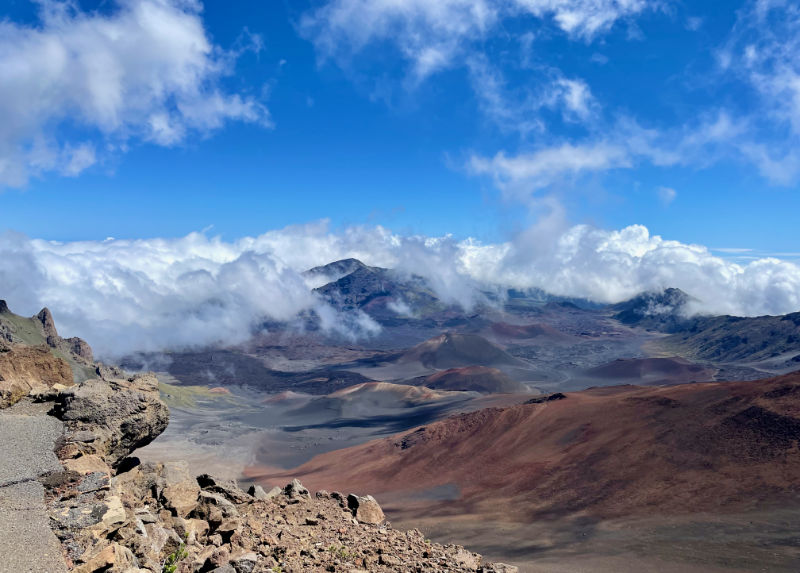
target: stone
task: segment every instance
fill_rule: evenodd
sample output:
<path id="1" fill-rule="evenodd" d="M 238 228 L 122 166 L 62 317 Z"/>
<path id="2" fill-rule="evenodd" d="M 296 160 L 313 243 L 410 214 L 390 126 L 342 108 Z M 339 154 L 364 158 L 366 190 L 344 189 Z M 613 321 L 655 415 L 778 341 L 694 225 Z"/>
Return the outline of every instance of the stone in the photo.
<path id="1" fill-rule="evenodd" d="M 84 564 L 73 569 L 73 573 L 100 573 L 108 571 L 124 571 L 136 567 L 136 559 L 132 552 L 127 548 L 116 543 L 112 543 L 91 557 Z"/>
<path id="2" fill-rule="evenodd" d="M 466 550 L 462 547 L 458 547 L 456 551 L 452 556 L 454 560 L 463 566 L 468 569 L 477 569 L 480 565 L 480 557 Z"/>
<path id="3" fill-rule="evenodd" d="M 303 486 L 299 480 L 293 479 L 284 489 L 285 494 L 291 499 L 298 499 L 305 498 L 310 499 L 310 494 L 308 490 Z"/>
<path id="4" fill-rule="evenodd" d="M 243 554 L 238 555 L 231 558 L 231 563 L 236 573 L 252 573 L 258 563 L 258 555 L 254 552 L 248 552 Z"/>
<path id="5" fill-rule="evenodd" d="M 98 438 L 95 433 L 88 430 L 81 430 L 71 434 L 71 435 L 67 437 L 67 441 L 78 442 L 84 442 L 89 443 L 94 441 Z"/>
<path id="6" fill-rule="evenodd" d="M 203 490 L 210 491 L 223 495 L 234 503 L 245 503 L 252 500 L 252 497 L 239 488 L 235 481 L 231 481 L 221 480 L 207 474 L 202 474 L 196 478 L 197 483 Z"/>
<path id="7" fill-rule="evenodd" d="M 93 472 L 86 475 L 80 482 L 77 487 L 77 490 L 82 493 L 87 493 L 109 489 L 110 478 L 108 472 L 102 471 L 104 472 Z"/>
<path id="8" fill-rule="evenodd" d="M 63 465 L 67 470 L 75 472 L 81 475 L 86 475 L 94 473 L 102 473 L 111 474 L 111 468 L 103 460 L 100 456 L 92 454 L 88 455 L 83 455 L 76 458 L 64 460 Z"/>
<path id="9" fill-rule="evenodd" d="M 109 496 L 104 501 L 106 506 L 106 510 L 101 519 L 101 523 L 106 527 L 111 527 L 117 524 L 124 522 L 127 518 L 125 509 L 119 497 L 117 496 Z"/>
<path id="10" fill-rule="evenodd" d="M 169 418 L 168 407 L 159 399 L 157 378 L 152 374 L 144 374 L 125 379 L 104 380 L 100 379 L 88 380 L 59 394 L 52 413 L 65 422 L 74 432 L 88 427 L 98 436 L 92 445 L 111 467 L 115 467 L 135 449 L 148 444 L 166 429 Z"/>
<path id="11" fill-rule="evenodd" d="M 277 486 L 272 488 L 269 492 L 265 492 L 265 491 L 261 486 L 257 485 L 252 485 L 248 490 L 248 494 L 259 500 L 264 500 L 264 501 L 275 498 L 283 492 L 283 489 Z"/>
<path id="12" fill-rule="evenodd" d="M 354 494 L 349 494 L 347 500 L 348 507 L 357 521 L 361 523 L 376 525 L 380 524 L 385 521 L 385 517 L 381 508 L 375 499 L 371 495 L 363 496 L 358 496 Z"/>
<path id="13" fill-rule="evenodd" d="M 186 517 L 197 507 L 200 490 L 197 481 L 189 474 L 187 462 L 173 462 L 164 464 L 162 475 L 164 486 L 160 495 L 160 499 L 164 506 L 172 511 L 177 517 Z"/>

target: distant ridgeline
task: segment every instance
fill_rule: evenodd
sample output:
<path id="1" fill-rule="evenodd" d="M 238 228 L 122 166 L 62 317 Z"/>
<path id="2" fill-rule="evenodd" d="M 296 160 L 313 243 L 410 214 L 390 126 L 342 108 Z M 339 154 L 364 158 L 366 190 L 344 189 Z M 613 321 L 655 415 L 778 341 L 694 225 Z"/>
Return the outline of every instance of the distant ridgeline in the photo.
<path id="1" fill-rule="evenodd" d="M 4 300 L 0 300 L 0 407 L 6 407 L 33 391 L 43 391 L 56 385 L 64 387 L 83 381 L 94 376 L 95 370 L 91 347 L 80 338 L 63 338 L 59 336 L 50 312 L 46 307 L 33 317 L 22 317 L 11 312 Z"/>

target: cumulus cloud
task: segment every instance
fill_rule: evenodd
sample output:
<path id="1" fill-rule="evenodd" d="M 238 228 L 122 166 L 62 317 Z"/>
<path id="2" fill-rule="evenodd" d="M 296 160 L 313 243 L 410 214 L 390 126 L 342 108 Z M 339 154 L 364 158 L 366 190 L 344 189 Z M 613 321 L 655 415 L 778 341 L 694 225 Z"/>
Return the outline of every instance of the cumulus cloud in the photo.
<path id="1" fill-rule="evenodd" d="M 118 240 L 66 243 L 43 241 L 8 232 L 0 236 L 0 280 L 2 295 L 16 312 L 32 315 L 45 305 L 53 311 L 63 335 L 85 337 L 101 356 L 113 358 L 130 352 L 244 341 L 265 320 L 291 321 L 299 314 L 316 311 L 324 328 L 349 336 L 370 336 L 379 328 L 365 313 L 340 314 L 311 293 L 301 273 L 307 268 L 352 256 L 370 264 L 425 276 L 441 299 L 470 308 L 483 299 L 485 290 L 540 288 L 555 294 L 607 302 L 624 300 L 644 291 L 677 286 L 700 300 L 697 311 L 743 315 L 778 314 L 800 310 L 800 265 L 774 258 L 761 258 L 742 265 L 714 255 L 705 247 L 666 240 L 637 225 L 610 232 L 584 225 L 567 226 L 557 208 L 551 216 L 507 242 L 490 244 L 444 237 L 401 236 L 381 227 L 352 227 L 333 233 L 324 222 L 286 228 L 231 242 L 197 233 L 178 239 Z M 397 311 L 405 301 L 397 300 Z"/>
<path id="2" fill-rule="evenodd" d="M 52 171 L 73 177 L 98 161 L 98 149 L 121 149 L 129 140 L 141 140 L 163 145 L 176 145 L 193 133 L 205 134 L 233 120 L 270 125 L 268 109 L 255 97 L 225 91 L 221 80 L 232 71 L 239 52 L 224 50 L 212 43 L 203 25 L 199 0 L 119 0 L 110 12 L 81 12 L 76 3 L 57 0 L 42 0 L 40 4 L 40 21 L 34 25 L 18 24 L 8 20 L 0 21 L 0 185 L 23 186 L 30 176 Z M 258 41 L 248 43 L 258 50 Z"/>

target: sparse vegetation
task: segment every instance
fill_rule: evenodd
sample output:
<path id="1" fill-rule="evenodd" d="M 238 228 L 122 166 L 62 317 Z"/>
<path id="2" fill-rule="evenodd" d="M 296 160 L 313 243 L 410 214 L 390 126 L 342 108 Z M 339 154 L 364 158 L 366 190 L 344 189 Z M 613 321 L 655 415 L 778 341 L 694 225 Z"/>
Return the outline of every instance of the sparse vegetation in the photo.
<path id="1" fill-rule="evenodd" d="M 182 560 L 188 556 L 188 552 L 184 543 L 181 543 L 179 547 L 171 554 L 167 557 L 162 567 L 162 573 L 176 573 L 178 565 Z"/>

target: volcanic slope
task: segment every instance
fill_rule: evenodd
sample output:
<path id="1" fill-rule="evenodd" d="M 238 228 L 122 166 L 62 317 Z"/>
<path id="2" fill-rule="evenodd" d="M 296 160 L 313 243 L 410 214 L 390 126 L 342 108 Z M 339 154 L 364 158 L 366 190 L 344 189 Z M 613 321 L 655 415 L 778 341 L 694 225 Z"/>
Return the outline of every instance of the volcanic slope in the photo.
<path id="1" fill-rule="evenodd" d="M 585 380 L 586 384 L 605 385 L 612 383 L 616 385 L 626 383 L 644 385 L 665 385 L 713 381 L 717 369 L 689 362 L 679 357 L 660 357 L 656 358 L 628 359 L 618 359 L 612 362 L 585 370 L 575 377 Z"/>
<path id="2" fill-rule="evenodd" d="M 294 474 L 310 484 L 352 488 L 388 494 L 405 493 L 412 496 L 447 486 L 458 493 L 457 498 L 430 509 L 431 514 L 483 516 L 492 519 L 528 521 L 582 512 L 600 517 L 730 511 L 747 511 L 776 503 L 800 504 L 800 373 L 763 381 L 694 384 L 648 388 L 632 386 L 608 387 L 567 394 L 564 399 L 500 408 L 490 408 L 453 417 L 385 439 L 319 456 L 287 474 L 259 476 L 271 484 Z"/>
<path id="3" fill-rule="evenodd" d="M 508 375 L 497 369 L 483 366 L 466 366 L 468 367 L 452 368 L 419 379 L 420 383 L 426 387 L 437 390 L 460 391 L 472 391 L 490 394 L 497 393 L 529 392 L 527 386 L 511 379 Z"/>

